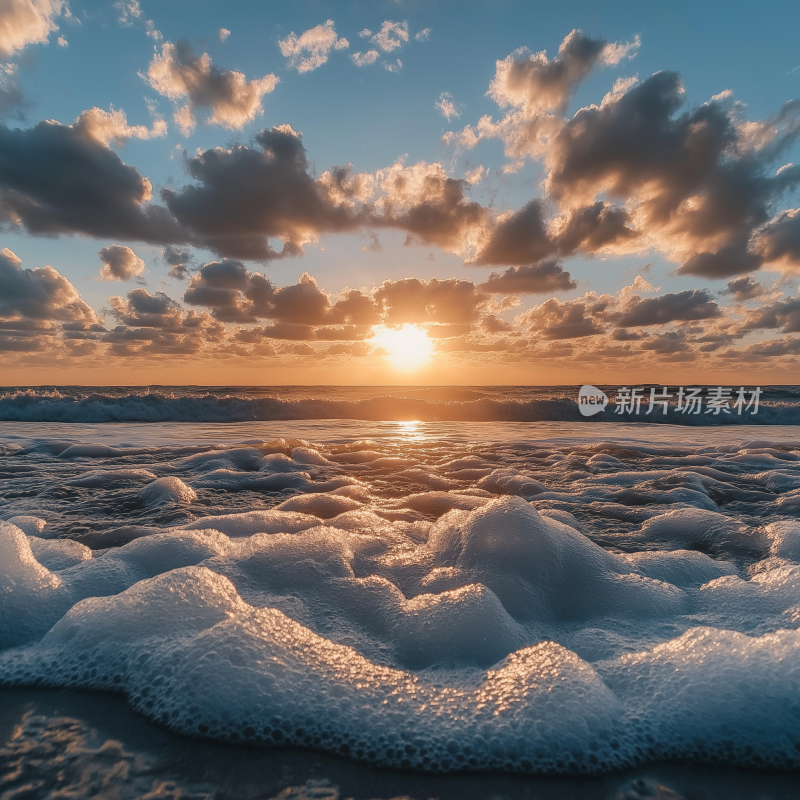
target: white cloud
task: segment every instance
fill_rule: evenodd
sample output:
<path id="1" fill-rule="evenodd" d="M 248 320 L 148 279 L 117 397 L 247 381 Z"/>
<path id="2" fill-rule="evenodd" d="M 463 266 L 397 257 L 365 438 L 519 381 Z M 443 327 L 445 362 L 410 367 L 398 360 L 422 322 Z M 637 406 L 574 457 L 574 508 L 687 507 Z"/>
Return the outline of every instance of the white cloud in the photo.
<path id="1" fill-rule="evenodd" d="M 371 30 L 367 28 L 364 29 L 358 33 L 359 37 L 364 38 L 368 38 L 372 36 L 373 35 Z"/>
<path id="2" fill-rule="evenodd" d="M 432 29 L 430 28 L 424 28 L 417 33 L 414 37 L 415 40 L 420 42 L 428 40 Z"/>
<path id="3" fill-rule="evenodd" d="M 113 5 L 119 12 L 119 16 L 118 20 L 123 26 L 128 27 L 138 23 L 143 26 L 145 31 L 148 36 L 158 42 L 163 38 L 161 33 L 157 29 L 153 21 L 145 17 L 140 5 L 139 0 L 119 0 Z"/>
<path id="4" fill-rule="evenodd" d="M 460 117 L 460 112 L 452 101 L 452 95 L 448 92 L 442 92 L 439 97 L 434 107 L 437 108 L 448 121 L 454 118 Z"/>
<path id="5" fill-rule="evenodd" d="M 403 66 L 402 61 L 398 58 L 394 64 L 390 63 L 385 63 L 384 66 L 385 69 L 390 72 L 399 72 Z"/>
<path id="6" fill-rule="evenodd" d="M 397 22 L 386 20 L 383 23 L 379 32 L 372 36 L 371 41 L 379 47 L 384 52 L 391 52 L 401 47 L 409 41 L 408 23 L 405 21 L 401 22 Z"/>
<path id="7" fill-rule="evenodd" d="M 219 29 L 218 34 L 219 39 L 221 42 L 225 42 L 232 32 L 228 29 L 223 27 Z"/>
<path id="8" fill-rule="evenodd" d="M 465 172 L 464 179 L 469 185 L 475 185 L 480 182 L 488 171 L 481 164 L 472 170 Z"/>
<path id="9" fill-rule="evenodd" d="M 67 4 L 61 0 L 3 0 L 0 4 L 0 57 L 10 58 L 16 51 L 21 50 L 29 44 L 46 42 L 51 32 L 58 30 L 55 19 L 63 14 L 67 15 L 69 11 Z"/>
<path id="10" fill-rule="evenodd" d="M 358 52 L 351 54 L 350 59 L 356 66 L 361 67 L 367 66 L 375 63 L 379 57 L 378 51 L 373 49 L 364 53 Z"/>
<path id="11" fill-rule="evenodd" d="M 300 73 L 312 71 L 326 63 L 332 50 L 340 50 L 349 47 L 348 39 L 338 37 L 334 28 L 334 21 L 329 19 L 324 23 L 308 30 L 299 36 L 292 32 L 284 39 L 278 42 L 282 55 L 288 59 L 289 66 L 295 68 Z"/>
<path id="12" fill-rule="evenodd" d="M 243 73 L 221 69 L 212 65 L 210 56 L 206 53 L 199 57 L 195 57 L 190 45 L 185 42 L 174 43 L 166 42 L 150 63 L 146 79 L 158 93 L 176 102 L 186 97 L 186 103 L 176 110 L 174 119 L 185 136 L 194 128 L 196 112 L 199 108 L 209 108 L 212 112 L 208 121 L 232 129 L 240 128 L 263 112 L 262 96 L 273 91 L 279 80 L 273 73 L 260 78 L 248 81 Z"/>
<path id="13" fill-rule="evenodd" d="M 167 133 L 167 124 L 161 119 L 154 120 L 152 130 L 142 125 L 128 126 L 125 111 L 112 109 L 106 111 L 96 106 L 81 113 L 75 122 L 75 127 L 82 130 L 93 139 L 107 146 L 112 142 L 119 146 L 123 145 L 128 138 L 147 139 L 163 136 Z"/>

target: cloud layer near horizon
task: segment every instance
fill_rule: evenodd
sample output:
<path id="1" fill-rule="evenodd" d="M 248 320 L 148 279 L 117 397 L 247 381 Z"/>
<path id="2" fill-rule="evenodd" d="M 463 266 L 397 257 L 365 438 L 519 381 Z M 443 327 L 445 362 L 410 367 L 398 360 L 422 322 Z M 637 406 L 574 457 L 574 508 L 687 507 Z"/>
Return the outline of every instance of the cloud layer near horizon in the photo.
<path id="1" fill-rule="evenodd" d="M 800 333 L 800 300 L 782 297 L 755 307 L 721 305 L 718 299 L 736 292 L 748 299 L 765 297 L 764 286 L 733 281 L 716 297 L 706 290 L 661 293 L 640 276 L 615 295 L 589 291 L 566 302 L 553 297 L 515 314 L 519 296 L 493 292 L 492 280 L 482 284 L 454 278 L 386 280 L 373 287 L 330 293 L 320 288 L 313 277 L 304 273 L 296 283 L 278 287 L 262 273 L 250 271 L 241 261 L 226 259 L 203 264 L 192 275 L 181 299 L 139 287 L 111 297 L 101 316 L 83 301 L 74 286 L 51 266 L 26 270 L 14 252 L 5 249 L 0 255 L 0 349 L 19 364 L 66 363 L 80 357 L 82 364 L 108 364 L 108 358 L 146 358 L 148 365 L 178 355 L 207 362 L 288 363 L 363 360 L 379 352 L 372 339 L 378 326 L 398 327 L 408 323 L 423 328 L 435 342 L 436 357 L 462 363 L 580 365 L 592 358 L 594 366 L 618 366 L 636 358 L 637 366 L 695 363 L 704 365 L 793 364 L 800 351 L 795 334 Z M 115 257 L 126 270 L 135 253 L 119 245 L 100 253 L 110 271 Z M 181 265 L 188 253 L 176 255 Z"/>

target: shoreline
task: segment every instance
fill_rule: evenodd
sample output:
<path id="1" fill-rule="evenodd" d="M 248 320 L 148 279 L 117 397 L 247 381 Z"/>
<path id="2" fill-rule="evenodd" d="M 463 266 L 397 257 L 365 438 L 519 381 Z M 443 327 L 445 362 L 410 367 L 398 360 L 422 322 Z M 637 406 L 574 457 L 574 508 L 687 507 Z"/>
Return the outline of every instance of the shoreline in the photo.
<path id="1" fill-rule="evenodd" d="M 800 773 L 661 763 L 593 777 L 536 777 L 497 773 L 430 774 L 373 768 L 320 752 L 294 748 L 264 749 L 186 738 L 162 728 L 133 712 L 121 695 L 88 691 L 0 687 L 0 788 L 13 792 L 27 786 L 26 798 L 92 795 L 111 798 L 162 797 L 201 800 L 251 800 L 273 798 L 284 800 L 379 800 L 429 800 L 476 800 L 532 798 L 539 800 L 688 800 L 692 798 L 736 800 L 789 800 L 800 795 Z"/>

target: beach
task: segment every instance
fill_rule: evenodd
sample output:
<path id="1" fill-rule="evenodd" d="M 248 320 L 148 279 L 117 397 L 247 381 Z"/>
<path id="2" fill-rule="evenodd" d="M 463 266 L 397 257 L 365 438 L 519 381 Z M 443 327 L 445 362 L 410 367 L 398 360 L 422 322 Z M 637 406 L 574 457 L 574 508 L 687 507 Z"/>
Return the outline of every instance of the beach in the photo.
<path id="1" fill-rule="evenodd" d="M 4 785 L 14 791 L 39 780 L 31 796 L 54 797 L 65 758 L 76 765 L 64 780 L 105 782 L 110 796 L 253 797 L 621 797 L 793 797 L 800 786 L 798 588 L 800 584 L 800 435 L 792 425 L 672 425 L 623 422 L 273 419 L 235 422 L 0 422 L 0 533 L 5 568 L 0 622 Z"/>

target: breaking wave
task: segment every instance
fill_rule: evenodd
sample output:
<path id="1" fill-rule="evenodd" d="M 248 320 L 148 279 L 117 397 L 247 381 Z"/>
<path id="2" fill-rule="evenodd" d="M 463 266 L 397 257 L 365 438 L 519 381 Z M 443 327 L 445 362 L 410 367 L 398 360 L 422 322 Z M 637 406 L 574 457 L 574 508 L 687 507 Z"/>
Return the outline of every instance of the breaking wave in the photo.
<path id="1" fill-rule="evenodd" d="M 251 389 L 186 389 L 101 390 L 62 388 L 48 390 L 10 389 L 0 391 L 0 421 L 95 423 L 106 422 L 194 422 L 211 423 L 290 420 L 380 420 L 536 422 L 540 421 L 591 422 L 644 422 L 697 426 L 746 424 L 779 425 L 800 424 L 800 395 L 791 387 L 771 387 L 764 392 L 758 413 L 684 414 L 670 406 L 667 414 L 619 413 L 613 401 L 604 411 L 589 418 L 581 416 L 576 401 L 577 387 L 544 387 L 529 389 L 513 387 L 492 387 L 488 389 L 441 389 L 436 392 L 357 388 L 349 389 L 320 387 L 314 392 L 307 391 Z"/>

